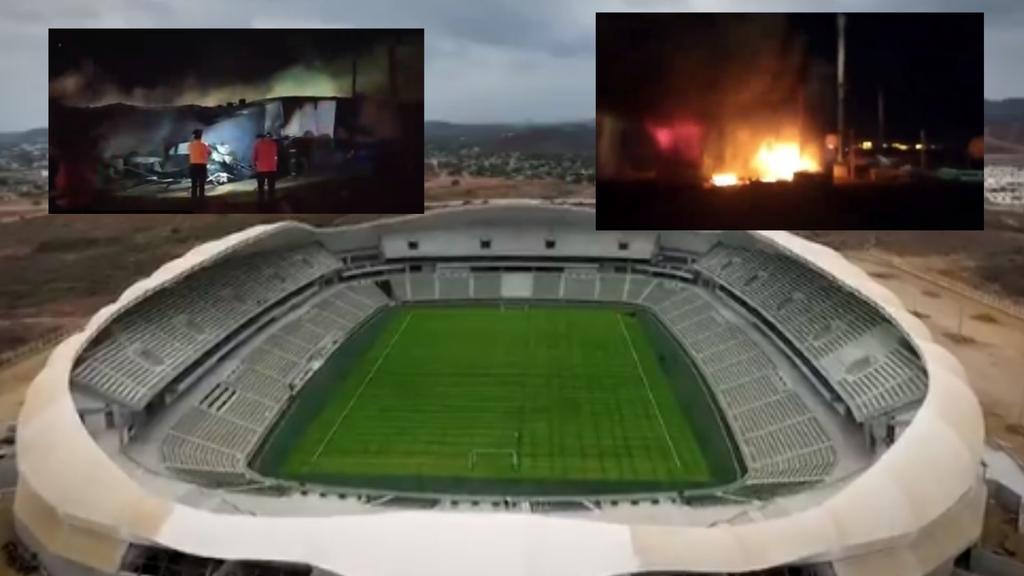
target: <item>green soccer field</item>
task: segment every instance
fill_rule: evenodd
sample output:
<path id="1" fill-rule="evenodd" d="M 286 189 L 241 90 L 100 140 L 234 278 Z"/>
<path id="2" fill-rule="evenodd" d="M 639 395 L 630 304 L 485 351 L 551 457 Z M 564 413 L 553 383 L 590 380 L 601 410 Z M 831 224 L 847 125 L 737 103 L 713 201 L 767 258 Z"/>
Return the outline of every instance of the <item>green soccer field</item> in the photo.
<path id="1" fill-rule="evenodd" d="M 385 310 L 345 342 L 313 376 L 270 437 L 254 464 L 262 474 L 287 479 L 348 486 L 435 492 L 496 493 L 590 493 L 693 488 L 727 483 L 740 475 L 725 432 L 700 380 L 681 350 L 647 312 L 619 307 L 535 305 L 405 306 Z"/>

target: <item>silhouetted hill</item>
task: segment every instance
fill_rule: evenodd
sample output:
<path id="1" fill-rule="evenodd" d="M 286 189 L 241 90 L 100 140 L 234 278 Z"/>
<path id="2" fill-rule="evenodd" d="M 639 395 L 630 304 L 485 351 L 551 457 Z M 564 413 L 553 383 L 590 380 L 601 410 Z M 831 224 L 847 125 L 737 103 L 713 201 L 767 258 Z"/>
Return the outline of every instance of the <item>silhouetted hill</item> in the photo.
<path id="1" fill-rule="evenodd" d="M 1012 98 L 1010 99 L 996 101 L 990 100 L 985 100 L 984 106 L 985 122 L 993 121 L 1010 120 L 1024 121 L 1024 98 Z"/>
<path id="2" fill-rule="evenodd" d="M 0 146 L 16 145 L 24 143 L 31 144 L 46 144 L 48 136 L 48 128 L 37 128 L 20 132 L 0 132 Z"/>
<path id="3" fill-rule="evenodd" d="M 595 155 L 595 121 L 587 121 L 545 124 L 460 124 L 437 121 L 427 121 L 425 127 L 425 137 L 428 145 L 444 148 L 465 147 L 475 146 L 486 152 L 514 152 L 540 154 L 558 154 Z"/>
<path id="4" fill-rule="evenodd" d="M 1015 98 L 998 101 L 986 100 L 984 104 L 985 128 L 987 140 L 986 150 L 991 153 L 996 152 L 1007 152 L 1014 151 L 1014 147 L 1008 145 L 1024 145 L 1024 98 Z"/>

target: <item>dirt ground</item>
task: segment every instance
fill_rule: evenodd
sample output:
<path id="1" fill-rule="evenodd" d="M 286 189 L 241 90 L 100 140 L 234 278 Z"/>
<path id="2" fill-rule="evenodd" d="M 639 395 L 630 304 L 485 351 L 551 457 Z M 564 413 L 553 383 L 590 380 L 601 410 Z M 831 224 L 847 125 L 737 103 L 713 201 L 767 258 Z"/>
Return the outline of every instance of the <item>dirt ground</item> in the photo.
<path id="1" fill-rule="evenodd" d="M 6 428 L 7 424 L 16 421 L 27 387 L 42 368 L 51 350 L 47 349 L 43 351 L 0 369 L 0 426 Z M 13 512 L 14 491 L 0 491 L 0 543 L 4 543 L 15 539 Z M 0 560 L 0 576 L 13 576 L 17 574 L 5 561 Z"/>
<path id="2" fill-rule="evenodd" d="M 518 181 L 495 178 L 469 177 L 439 177 L 427 181 L 425 186 L 426 202 L 500 198 L 536 198 L 543 199 L 566 198 L 594 198 L 595 194 L 594 186 L 586 184 L 569 184 L 558 180 Z"/>
<path id="3" fill-rule="evenodd" d="M 984 527 L 981 542 L 985 548 L 996 551 L 1008 556 L 1021 557 L 1024 553 L 1024 535 L 1017 533 L 1017 519 L 1016 515 L 1004 510 L 993 501 L 989 501 L 986 506 Z"/>
<path id="4" fill-rule="evenodd" d="M 50 332 L 79 326 L 101 306 L 113 300 L 134 281 L 149 274 L 162 264 L 202 242 L 260 223 L 294 219 L 318 225 L 356 222 L 378 217 L 374 215 L 232 215 L 218 214 L 196 215 L 47 215 L 37 218 L 0 223 L 0 268 L 3 278 L 0 282 L 0 356 Z"/>
<path id="5" fill-rule="evenodd" d="M 13 511 L 14 496 L 13 492 L 6 492 L 0 495 L 0 543 L 7 542 L 15 538 Z M 18 573 L 13 570 L 6 562 L 0 561 L 0 576 L 17 576 Z"/>
<path id="6" fill-rule="evenodd" d="M 901 299 L 906 307 L 924 322 L 931 331 L 935 340 L 954 354 L 964 366 L 985 413 L 989 436 L 1001 439 L 1016 447 L 1017 454 L 1024 457 L 1024 434 L 1013 432 L 1016 428 L 1010 425 L 1017 423 L 1024 425 L 1024 381 L 1020 378 L 1024 371 L 1024 319 L 922 276 L 915 275 L 893 265 L 888 254 L 854 252 L 846 255 Z M 896 260 L 901 266 L 906 266 L 903 260 Z"/>
<path id="7" fill-rule="evenodd" d="M 0 201 L 0 224 L 26 219 L 38 217 L 47 214 L 46 198 L 29 200 L 20 198 L 13 201 Z"/>
<path id="8" fill-rule="evenodd" d="M 43 367 L 51 349 L 48 348 L 0 369 L 0 426 L 16 421 L 27 387 Z"/>
<path id="9" fill-rule="evenodd" d="M 985 216 L 985 230 L 966 231 L 815 231 L 798 233 L 812 240 L 826 244 L 843 252 L 871 249 L 898 257 L 915 269 L 972 287 L 989 295 L 1014 301 L 1024 307 L 1024 212 L 989 210 Z"/>

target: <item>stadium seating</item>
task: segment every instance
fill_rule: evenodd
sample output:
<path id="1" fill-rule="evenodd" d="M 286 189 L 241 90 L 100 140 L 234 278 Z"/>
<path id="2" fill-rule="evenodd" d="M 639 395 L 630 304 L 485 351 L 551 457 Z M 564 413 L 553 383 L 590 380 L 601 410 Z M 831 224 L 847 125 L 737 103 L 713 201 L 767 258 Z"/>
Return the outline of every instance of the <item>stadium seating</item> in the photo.
<path id="1" fill-rule="evenodd" d="M 531 298 L 534 291 L 533 281 L 534 277 L 533 273 L 527 272 L 506 272 L 501 275 L 501 292 L 503 297 L 516 299 Z"/>
<path id="2" fill-rule="evenodd" d="M 635 303 L 641 300 L 647 291 L 651 289 L 654 283 L 654 279 L 643 275 L 631 275 L 627 277 L 626 301 Z"/>
<path id="3" fill-rule="evenodd" d="M 881 311 L 811 268 L 788 256 L 729 246 L 717 245 L 696 263 L 697 269 L 719 281 L 762 313 L 788 337 L 809 359 L 820 367 L 826 364 L 834 365 L 848 347 L 874 334 L 892 333 L 891 324 Z M 862 422 L 922 400 L 926 392 L 927 380 L 924 369 L 914 353 L 901 347 L 904 338 L 892 337 L 893 347 L 875 367 L 862 374 L 829 379 L 828 383 L 850 409 L 855 419 Z"/>
<path id="4" fill-rule="evenodd" d="M 73 372 L 72 379 L 76 385 L 86 387 L 108 399 L 140 410 L 165 386 L 205 352 L 257 314 L 281 298 L 321 276 L 339 264 L 318 244 L 288 251 L 239 257 L 193 273 L 177 284 L 154 293 L 121 317 L 115 318 L 98 340 L 92 343 Z"/>
<path id="5" fill-rule="evenodd" d="M 533 297 L 537 299 L 558 299 L 561 297 L 563 273 L 559 272 L 539 272 L 534 274 L 533 293 Z"/>
<path id="6" fill-rule="evenodd" d="M 796 391 L 789 388 L 768 356 L 744 330 L 727 321 L 701 291 L 680 281 L 641 275 L 603 274 L 590 270 L 571 270 L 564 272 L 536 272 L 532 277 L 533 298 L 591 301 L 629 301 L 649 306 L 687 351 L 707 383 L 746 463 L 748 484 L 812 482 L 827 477 L 835 466 L 836 452 L 818 420 Z M 162 448 L 167 468 L 227 483 L 243 478 L 248 458 L 301 383 L 297 377 L 319 351 L 336 345 L 345 334 L 388 300 L 373 284 L 337 286 L 298 316 L 279 327 L 242 360 L 238 367 L 175 423 Z M 460 299 L 465 298 L 500 299 L 503 273 L 441 270 L 390 276 L 394 298 L 405 300 Z M 903 355 L 872 363 L 864 361 L 861 371 L 849 374 L 850 386 L 861 386 L 900 368 Z"/>
<path id="7" fill-rule="evenodd" d="M 649 304 L 687 350 L 703 375 L 731 429 L 748 469 L 747 484 L 795 483 L 822 480 L 830 474 L 836 462 L 836 450 L 818 420 L 796 391 L 789 388 L 766 353 L 743 330 L 727 323 L 700 291 L 685 284 L 668 280 L 656 280 L 641 301 Z"/>
<path id="8" fill-rule="evenodd" d="M 451 300 L 472 299 L 496 300 L 510 295 L 506 293 L 506 287 L 518 298 L 526 297 L 544 300 L 611 301 L 624 301 L 637 302 L 646 295 L 654 282 L 650 277 L 641 275 L 601 274 L 594 270 L 583 269 L 560 272 L 473 272 L 462 270 L 440 269 L 434 273 L 420 272 L 393 275 L 389 277 L 394 297 L 396 301 L 411 301 L 441 299 Z M 663 294 L 660 290 L 644 304 L 652 303 L 659 293 L 666 297 L 671 293 Z M 665 286 L 670 286 L 675 283 L 669 282 Z M 509 284 L 510 278 L 516 281 Z"/>
<path id="9" fill-rule="evenodd" d="M 497 273 L 477 273 L 473 275 L 472 287 L 473 285 L 473 297 L 481 299 L 497 299 L 501 298 L 501 274 Z"/>
<path id="10" fill-rule="evenodd" d="M 164 439 L 161 446 L 163 460 L 169 469 L 215 484 L 231 484 L 245 481 L 244 464 L 239 455 L 190 438 L 180 436 L 171 431 Z"/>
<path id="11" fill-rule="evenodd" d="M 597 299 L 604 301 L 622 301 L 625 296 L 626 281 L 627 279 L 626 275 L 609 274 L 599 275 Z"/>
<path id="12" fill-rule="evenodd" d="M 568 300 L 572 300 L 591 301 L 596 299 L 597 295 L 597 274 L 593 272 L 583 271 L 569 271 L 564 274 L 564 287 L 562 297 Z"/>
<path id="13" fill-rule="evenodd" d="M 471 279 L 469 271 L 462 271 L 446 271 L 437 273 L 439 294 L 438 295 L 440 299 L 461 300 L 471 298 Z"/>
<path id="14" fill-rule="evenodd" d="M 927 386 L 926 377 L 916 357 L 904 347 L 894 347 L 880 360 L 875 360 L 870 367 L 860 373 L 842 378 L 837 383 L 838 388 L 851 392 L 851 400 L 857 403 L 853 408 L 855 412 L 866 414 L 882 413 L 891 410 L 893 406 L 901 406 L 916 398 L 920 390 Z"/>
<path id="15" fill-rule="evenodd" d="M 236 421 L 198 407 L 194 407 L 184 414 L 171 429 L 172 433 L 230 452 L 238 454 L 245 454 L 252 445 L 259 440 L 257 428 Z"/>
<path id="16" fill-rule="evenodd" d="M 409 284 L 410 290 L 409 299 L 414 300 L 432 300 L 437 298 L 437 283 L 435 275 L 430 273 L 413 273 L 409 275 Z"/>
<path id="17" fill-rule="evenodd" d="M 639 300 L 639 302 L 653 308 L 656 308 L 676 297 L 680 296 L 680 292 L 685 286 L 678 282 L 658 279 L 654 281 L 653 285 L 645 292 Z"/>
<path id="18" fill-rule="evenodd" d="M 411 299 L 408 284 L 408 275 L 404 273 L 391 276 L 388 279 L 392 289 L 393 298 L 398 301 L 406 301 Z"/>
<path id="19" fill-rule="evenodd" d="M 169 469 L 213 483 L 229 484 L 246 480 L 246 462 L 302 382 L 300 377 L 314 357 L 325 355 L 358 325 L 390 300 L 373 284 L 343 284 L 331 288 L 304 311 L 277 328 L 242 358 L 238 367 L 208 392 L 173 424 L 161 447 L 164 463 Z"/>

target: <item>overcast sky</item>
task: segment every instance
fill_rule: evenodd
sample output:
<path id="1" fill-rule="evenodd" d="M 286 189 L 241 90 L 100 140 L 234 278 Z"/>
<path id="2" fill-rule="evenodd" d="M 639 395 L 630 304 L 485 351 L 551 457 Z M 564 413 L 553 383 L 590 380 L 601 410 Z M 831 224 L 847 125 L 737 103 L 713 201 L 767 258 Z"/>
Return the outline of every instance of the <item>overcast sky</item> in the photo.
<path id="1" fill-rule="evenodd" d="M 594 81 L 594 10 L 623 11 L 772 11 L 966 10 L 986 10 L 985 96 L 989 98 L 1024 97 L 1024 6 L 1023 0 L 357 0 L 1 0 L 0 13 L 0 131 L 26 129 L 47 124 L 47 28 L 52 27 L 342 27 L 359 26 L 426 28 L 426 118 L 466 122 L 511 121 L 552 121 L 590 118 L 595 114 Z"/>

